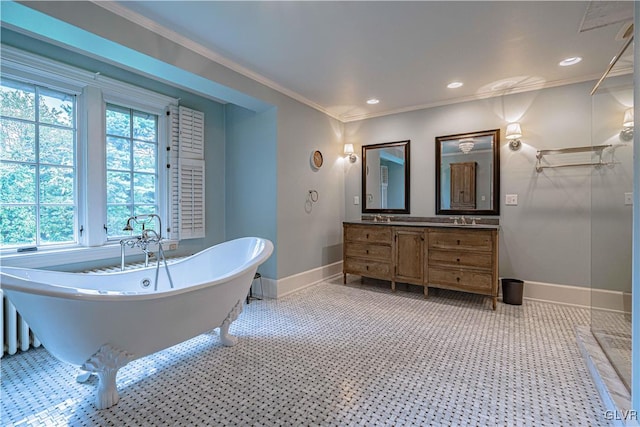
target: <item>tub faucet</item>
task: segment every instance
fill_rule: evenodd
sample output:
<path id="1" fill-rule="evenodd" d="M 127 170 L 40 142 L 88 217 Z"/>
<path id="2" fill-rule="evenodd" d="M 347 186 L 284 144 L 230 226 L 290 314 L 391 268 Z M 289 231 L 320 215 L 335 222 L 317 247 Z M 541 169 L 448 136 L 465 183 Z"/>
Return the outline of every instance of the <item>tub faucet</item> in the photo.
<path id="1" fill-rule="evenodd" d="M 143 233 L 142 236 L 145 236 L 146 226 L 153 220 L 157 221 L 159 233 L 152 229 L 150 230 L 154 232 L 155 236 L 158 240 L 162 239 L 162 222 L 160 216 L 156 214 L 143 214 L 129 217 L 125 226 L 122 231 L 128 231 L 132 232 L 133 228 L 132 224 L 141 224 Z"/>
<path id="2" fill-rule="evenodd" d="M 160 216 L 156 214 L 143 214 L 129 217 L 123 230 L 132 232 L 134 230 L 133 225 L 142 225 L 142 231 L 140 235 L 127 238 L 120 240 L 121 248 L 121 270 L 124 270 L 125 260 L 125 247 L 127 246 L 131 248 L 138 247 L 142 250 L 145 255 L 145 267 L 147 267 L 151 253 L 147 247 L 151 244 L 158 244 L 159 250 L 159 254 L 163 256 L 161 243 L 162 237 L 162 222 Z M 159 231 L 147 227 L 152 221 L 157 222 Z"/>
<path id="3" fill-rule="evenodd" d="M 169 282 L 170 288 L 174 288 L 172 278 L 166 260 L 162 246 L 162 222 L 160 217 L 156 214 L 146 214 L 129 217 L 123 231 L 133 231 L 133 224 L 139 224 L 143 227 L 140 236 L 133 236 L 120 240 L 121 250 L 121 270 L 125 270 L 125 247 L 127 246 L 131 248 L 138 247 L 142 250 L 145 255 L 145 267 L 148 267 L 149 261 L 149 257 L 153 254 L 149 249 L 149 244 L 157 244 L 158 252 L 156 259 L 155 279 L 154 290 L 157 290 L 160 265 L 160 261 L 162 260 Z M 157 222 L 159 232 L 152 228 L 145 228 L 152 221 Z"/>

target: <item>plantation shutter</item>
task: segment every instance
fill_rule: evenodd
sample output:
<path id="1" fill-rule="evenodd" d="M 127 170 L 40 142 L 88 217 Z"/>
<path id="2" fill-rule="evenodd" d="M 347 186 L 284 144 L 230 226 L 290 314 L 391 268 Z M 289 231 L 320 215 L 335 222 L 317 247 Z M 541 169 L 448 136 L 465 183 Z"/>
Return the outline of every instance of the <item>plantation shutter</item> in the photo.
<path id="1" fill-rule="evenodd" d="M 170 170 L 170 204 L 169 211 L 171 225 L 169 235 L 171 239 L 181 239 L 200 238 L 205 236 L 205 186 L 204 143 L 204 113 L 183 107 L 170 106 L 169 113 L 171 117 L 169 128 L 170 142 L 169 158 Z"/>
<path id="2" fill-rule="evenodd" d="M 180 106 L 179 109 L 179 121 L 180 151 L 179 155 L 181 159 L 189 158 L 204 160 L 204 113 Z"/>
<path id="3" fill-rule="evenodd" d="M 204 164 L 204 160 L 186 159 L 180 159 L 180 237 L 184 239 L 205 237 L 205 212 L 204 199 L 205 195 Z"/>

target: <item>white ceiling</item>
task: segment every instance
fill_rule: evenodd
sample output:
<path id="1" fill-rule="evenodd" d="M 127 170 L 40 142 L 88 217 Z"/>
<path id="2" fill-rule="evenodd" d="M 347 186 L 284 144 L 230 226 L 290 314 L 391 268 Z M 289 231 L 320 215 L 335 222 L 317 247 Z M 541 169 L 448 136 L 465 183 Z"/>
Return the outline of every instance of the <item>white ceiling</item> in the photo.
<path id="1" fill-rule="evenodd" d="M 96 3 L 171 39 L 205 53 L 217 61 L 333 116 L 345 121 L 582 81 L 598 79 L 624 43 L 618 36 L 632 16 L 633 2 L 532 1 L 406 2 L 261 1 L 257 2 L 185 1 L 102 1 Z M 583 61 L 571 67 L 560 67 L 557 62 L 571 56 L 583 56 Z M 460 89 L 447 89 L 446 85 L 455 79 L 465 83 Z M 371 97 L 380 98 L 380 104 L 371 106 L 364 102 Z M 629 59 L 618 64 L 631 68 Z"/>

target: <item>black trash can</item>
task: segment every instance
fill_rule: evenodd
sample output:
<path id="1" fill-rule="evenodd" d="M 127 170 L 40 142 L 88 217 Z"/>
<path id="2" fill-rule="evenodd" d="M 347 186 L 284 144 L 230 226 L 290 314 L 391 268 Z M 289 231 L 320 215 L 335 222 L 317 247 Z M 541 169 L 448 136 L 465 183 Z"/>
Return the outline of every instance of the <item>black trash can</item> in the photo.
<path id="1" fill-rule="evenodd" d="M 507 304 L 516 305 L 522 305 L 523 299 L 523 288 L 524 282 L 518 279 L 504 278 L 503 277 L 502 282 L 503 302 Z"/>

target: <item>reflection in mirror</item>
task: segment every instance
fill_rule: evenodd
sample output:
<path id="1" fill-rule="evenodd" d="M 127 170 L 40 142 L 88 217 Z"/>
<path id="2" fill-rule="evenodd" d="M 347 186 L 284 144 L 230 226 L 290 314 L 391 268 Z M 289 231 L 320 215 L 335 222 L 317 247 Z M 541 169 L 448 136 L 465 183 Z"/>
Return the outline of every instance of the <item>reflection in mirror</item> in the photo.
<path id="1" fill-rule="evenodd" d="M 362 146 L 362 157 L 363 161 L 362 174 L 362 213 L 409 213 L 409 140 L 403 141 Z"/>
<path id="2" fill-rule="evenodd" d="M 499 215 L 499 129 L 486 131 L 436 137 L 436 214 L 442 214 Z"/>

